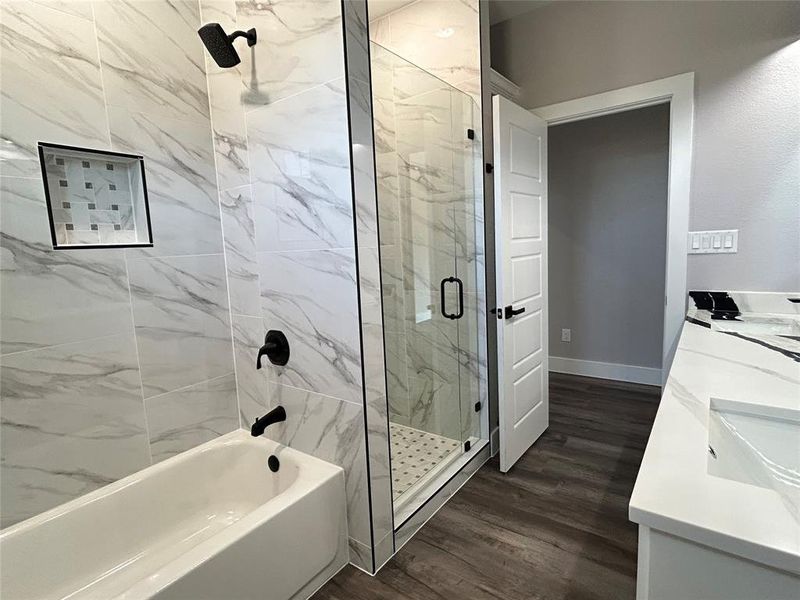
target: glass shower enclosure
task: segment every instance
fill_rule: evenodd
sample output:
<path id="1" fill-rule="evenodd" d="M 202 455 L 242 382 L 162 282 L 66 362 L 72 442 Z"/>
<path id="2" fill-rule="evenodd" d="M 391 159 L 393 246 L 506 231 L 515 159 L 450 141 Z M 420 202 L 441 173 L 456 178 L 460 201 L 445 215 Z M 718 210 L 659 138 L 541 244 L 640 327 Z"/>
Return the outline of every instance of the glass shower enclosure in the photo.
<path id="1" fill-rule="evenodd" d="M 483 318 L 478 296 L 478 228 L 483 226 L 476 218 L 481 183 L 479 126 L 480 112 L 473 98 L 372 41 L 370 45 L 378 201 L 378 214 L 393 498 L 396 526 L 439 488 L 442 474 L 480 438 L 480 410 L 478 354 L 478 318 Z"/>

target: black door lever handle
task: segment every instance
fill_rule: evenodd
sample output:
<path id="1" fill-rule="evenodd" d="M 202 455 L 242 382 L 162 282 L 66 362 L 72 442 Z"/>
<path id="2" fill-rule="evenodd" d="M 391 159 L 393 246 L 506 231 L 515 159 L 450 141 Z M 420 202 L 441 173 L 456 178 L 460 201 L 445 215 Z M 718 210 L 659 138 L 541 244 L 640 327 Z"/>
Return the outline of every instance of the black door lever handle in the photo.
<path id="1" fill-rule="evenodd" d="M 525 307 L 520 308 L 515 310 L 512 305 L 509 305 L 504 308 L 504 318 L 509 319 L 517 315 L 525 312 Z"/>

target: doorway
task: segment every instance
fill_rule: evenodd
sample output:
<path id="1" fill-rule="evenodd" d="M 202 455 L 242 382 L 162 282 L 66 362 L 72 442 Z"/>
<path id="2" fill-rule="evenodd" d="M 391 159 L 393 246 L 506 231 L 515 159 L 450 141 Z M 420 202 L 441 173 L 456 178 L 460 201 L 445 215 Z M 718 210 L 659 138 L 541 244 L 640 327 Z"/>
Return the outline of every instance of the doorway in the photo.
<path id="1" fill-rule="evenodd" d="M 525 111 L 504 98 L 495 97 L 493 104 L 495 162 L 497 166 L 494 181 L 495 227 L 495 270 L 497 278 L 495 310 L 499 317 L 504 306 L 515 302 L 516 290 L 502 283 L 512 277 L 514 256 L 505 246 L 517 241 L 512 226 L 513 221 L 502 217 L 513 210 L 513 195 L 520 192 L 513 188 L 522 184 L 515 182 L 516 173 L 509 172 L 509 165 L 514 162 L 511 139 L 513 130 L 529 130 L 538 140 L 537 160 L 547 165 L 547 132 L 553 126 L 664 104 L 669 108 L 667 199 L 664 271 L 662 364 L 661 384 L 668 372 L 678 341 L 685 312 L 686 292 L 686 268 L 689 194 L 691 171 L 694 74 L 686 73 L 671 77 Z M 497 334 L 498 414 L 500 441 L 501 470 L 506 471 L 538 437 L 547 425 L 547 386 L 535 387 L 546 412 L 537 417 L 538 427 L 521 427 L 528 414 L 520 414 L 519 407 L 536 406 L 516 392 L 523 391 L 522 379 L 515 379 L 514 324 L 504 320 Z M 544 308 L 548 305 L 547 277 L 541 277 Z M 541 205 L 547 210 L 547 188 L 545 184 L 541 197 Z M 541 365 L 549 364 L 547 349 L 540 356 Z M 547 255 L 544 251 L 541 272 L 547 273 Z M 547 240 L 549 230 L 545 227 L 540 237 Z M 635 335 L 636 331 L 626 328 L 625 335 Z M 527 187 L 535 185 L 535 179 L 528 178 Z M 530 195 L 538 193 L 532 188 L 526 192 Z"/>
<path id="2" fill-rule="evenodd" d="M 550 304 L 549 325 L 550 371 L 655 385 L 661 385 L 663 336 L 669 154 L 669 104 L 667 103 L 548 127 L 549 211 L 549 284 Z"/>

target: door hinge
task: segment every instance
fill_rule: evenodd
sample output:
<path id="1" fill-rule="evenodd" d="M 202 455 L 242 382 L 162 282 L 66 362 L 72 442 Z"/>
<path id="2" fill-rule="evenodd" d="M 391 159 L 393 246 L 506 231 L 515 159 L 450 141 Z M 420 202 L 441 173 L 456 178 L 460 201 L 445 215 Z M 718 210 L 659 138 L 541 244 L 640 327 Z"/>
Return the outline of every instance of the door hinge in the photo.
<path id="1" fill-rule="evenodd" d="M 464 448 L 465 452 L 468 452 L 470 450 L 471 446 L 471 445 L 470 441 L 466 441 L 464 444 Z"/>
<path id="2" fill-rule="evenodd" d="M 477 402 L 476 402 L 474 407 L 475 411 L 476 412 L 480 412 L 480 411 L 482 407 L 482 403 L 479 401 Z"/>
<path id="3" fill-rule="evenodd" d="M 494 168 L 492 164 L 490 163 L 486 163 L 486 173 L 490 174 L 492 173 Z"/>
<path id="4" fill-rule="evenodd" d="M 467 131 L 467 135 L 468 139 L 473 140 L 475 139 L 475 133 L 474 129 L 470 128 L 468 128 Z"/>

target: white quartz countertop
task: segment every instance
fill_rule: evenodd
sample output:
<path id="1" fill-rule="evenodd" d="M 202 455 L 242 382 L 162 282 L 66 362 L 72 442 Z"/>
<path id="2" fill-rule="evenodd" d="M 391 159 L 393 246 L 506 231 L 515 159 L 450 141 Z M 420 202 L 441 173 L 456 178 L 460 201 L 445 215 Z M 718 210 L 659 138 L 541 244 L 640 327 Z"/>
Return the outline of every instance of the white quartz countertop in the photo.
<path id="1" fill-rule="evenodd" d="M 758 405 L 766 411 L 800 410 L 800 338 L 789 336 L 751 336 L 717 331 L 708 311 L 692 308 L 687 317 L 629 505 L 629 516 L 634 522 L 787 571 L 800 574 L 800 488 L 794 487 L 798 479 L 791 479 L 788 487 L 782 482 L 782 494 L 774 489 L 709 474 L 709 414 L 712 398 Z M 787 318 L 797 319 L 797 308 L 789 307 Z"/>

